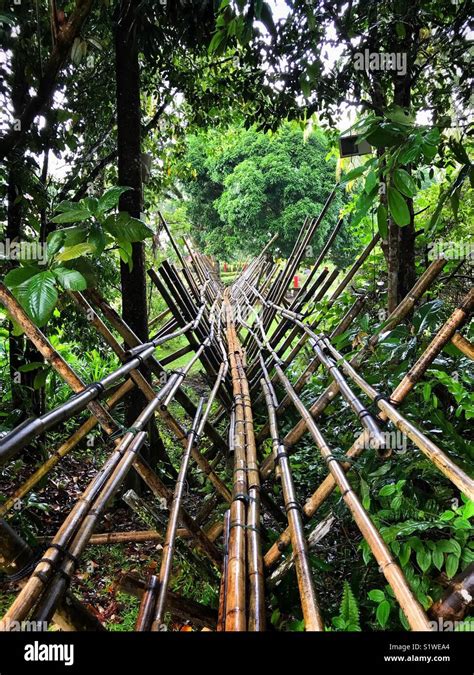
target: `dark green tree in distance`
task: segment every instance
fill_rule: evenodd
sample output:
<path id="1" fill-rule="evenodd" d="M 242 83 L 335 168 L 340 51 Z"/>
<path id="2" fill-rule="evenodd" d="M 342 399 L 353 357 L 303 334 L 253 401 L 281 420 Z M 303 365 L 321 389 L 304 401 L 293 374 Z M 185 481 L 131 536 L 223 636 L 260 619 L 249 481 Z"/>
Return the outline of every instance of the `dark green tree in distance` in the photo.
<path id="1" fill-rule="evenodd" d="M 179 168 L 185 193 L 188 197 L 187 212 L 193 227 L 192 234 L 198 246 L 221 259 L 229 260 L 248 255 L 255 255 L 276 232 L 279 236 L 273 249 L 283 257 L 289 255 L 304 218 L 317 216 L 335 184 L 335 159 L 328 156 L 328 142 L 322 131 L 315 129 L 306 139 L 300 125 L 286 122 L 277 133 L 263 133 L 255 128 L 229 127 L 225 132 L 214 130 L 190 136 L 184 158 Z M 308 254 L 308 263 L 317 254 L 337 220 L 346 199 L 345 192 L 340 190 L 323 223 L 317 231 Z M 336 239 L 335 259 L 342 264 L 347 263 L 357 242 L 349 234 L 346 225 Z"/>

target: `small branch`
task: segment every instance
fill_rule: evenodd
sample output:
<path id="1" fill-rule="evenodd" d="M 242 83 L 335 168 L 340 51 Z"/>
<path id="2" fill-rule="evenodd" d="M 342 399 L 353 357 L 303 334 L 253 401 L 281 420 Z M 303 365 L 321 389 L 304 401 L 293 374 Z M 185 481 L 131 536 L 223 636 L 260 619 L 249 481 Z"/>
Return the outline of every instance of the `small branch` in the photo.
<path id="1" fill-rule="evenodd" d="M 77 0 L 75 9 L 66 25 L 59 31 L 57 41 L 54 47 L 49 60 L 45 67 L 43 76 L 40 81 L 36 95 L 30 99 L 16 123 L 19 123 L 19 130 L 13 128 L 0 139 L 0 160 L 4 159 L 18 144 L 29 130 L 36 116 L 40 113 L 55 91 L 58 74 L 65 62 L 75 39 L 79 34 L 83 24 L 91 10 L 93 0 Z"/>

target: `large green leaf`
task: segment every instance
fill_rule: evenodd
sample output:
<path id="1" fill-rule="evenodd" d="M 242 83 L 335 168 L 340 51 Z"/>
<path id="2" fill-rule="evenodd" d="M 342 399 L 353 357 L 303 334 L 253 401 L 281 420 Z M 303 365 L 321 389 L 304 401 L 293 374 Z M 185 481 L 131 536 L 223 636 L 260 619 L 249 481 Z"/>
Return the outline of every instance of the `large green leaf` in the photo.
<path id="1" fill-rule="evenodd" d="M 67 247 L 74 246 L 81 243 L 85 242 L 87 236 L 89 231 L 87 226 L 81 225 L 77 225 L 79 226 L 74 226 L 57 231 L 62 232 L 64 236 L 63 246 Z"/>
<path id="2" fill-rule="evenodd" d="M 113 207 L 117 205 L 120 197 L 123 193 L 132 189 L 131 187 L 114 186 L 108 189 L 100 198 L 98 204 L 98 209 L 99 213 L 104 213 Z"/>
<path id="3" fill-rule="evenodd" d="M 5 285 L 10 289 L 21 285 L 27 281 L 36 274 L 40 271 L 37 267 L 27 266 L 23 267 L 18 267 L 8 272 L 5 277 L 4 280 Z"/>
<path id="4" fill-rule="evenodd" d="M 376 613 L 376 617 L 379 623 L 384 628 L 389 618 L 391 608 L 389 602 L 386 600 L 384 600 L 378 605 Z"/>
<path id="5" fill-rule="evenodd" d="M 366 193 L 370 193 L 376 185 L 377 183 L 377 174 L 375 170 L 371 169 L 366 178 L 364 189 Z"/>
<path id="6" fill-rule="evenodd" d="M 121 212 L 118 214 L 112 214 L 108 216 L 104 223 L 105 229 L 117 240 L 132 242 L 138 242 L 153 236 L 153 231 L 148 227 L 142 221 L 132 217 L 127 212 Z"/>
<path id="7" fill-rule="evenodd" d="M 405 199 L 397 189 L 390 186 L 388 189 L 388 202 L 389 210 L 396 224 L 402 227 L 408 225 L 410 221 L 410 213 Z"/>
<path id="8" fill-rule="evenodd" d="M 401 565 L 404 566 L 407 564 L 410 558 L 411 552 L 411 548 L 409 544 L 405 543 L 404 542 L 401 546 L 399 557 Z"/>
<path id="9" fill-rule="evenodd" d="M 436 549 L 432 552 L 432 559 L 434 566 L 435 564 L 436 569 L 440 571 L 442 569 L 444 562 L 444 555 L 438 548 L 434 548 Z"/>
<path id="10" fill-rule="evenodd" d="M 25 308 L 35 324 L 40 327 L 47 323 L 56 305 L 58 297 L 54 275 L 49 271 L 44 271 L 34 276 L 26 283 L 26 300 L 27 304 Z"/>
<path id="11" fill-rule="evenodd" d="M 427 162 L 431 162 L 431 161 L 436 155 L 438 151 L 438 147 L 437 146 L 430 143 L 423 142 L 421 146 L 421 149 L 425 159 Z"/>
<path id="12" fill-rule="evenodd" d="M 378 125 L 369 132 L 369 133 L 365 135 L 366 140 L 374 147 L 379 148 L 390 147 L 397 144 L 400 140 L 401 136 L 392 130 L 382 125 Z"/>
<path id="13" fill-rule="evenodd" d="M 79 258 L 65 262 L 63 266 L 69 269 L 77 271 L 83 276 L 87 283 L 87 288 L 92 288 L 96 286 L 98 278 L 97 275 L 97 270 L 93 263 L 91 258 L 83 257 Z"/>
<path id="14" fill-rule="evenodd" d="M 399 164 L 408 164 L 417 160 L 421 153 L 421 135 L 418 133 L 411 133 L 401 150 L 398 159 Z"/>
<path id="15" fill-rule="evenodd" d="M 54 223 L 69 223 L 85 221 L 92 216 L 89 210 L 83 207 L 76 210 L 68 211 L 59 214 L 50 220 Z"/>
<path id="16" fill-rule="evenodd" d="M 50 372 L 50 369 L 46 368 L 41 369 L 36 375 L 34 379 L 33 386 L 35 390 L 37 390 L 41 388 L 45 385 L 47 378 Z"/>
<path id="17" fill-rule="evenodd" d="M 435 228 L 441 215 L 442 210 L 446 201 L 456 190 L 460 188 L 466 177 L 468 177 L 470 172 L 470 165 L 465 165 L 460 170 L 458 174 L 448 188 L 440 192 L 438 203 L 429 224 L 429 229 L 431 230 Z"/>
<path id="18" fill-rule="evenodd" d="M 49 234 L 47 238 L 47 246 L 49 258 L 50 257 L 54 256 L 61 248 L 64 244 L 66 237 L 65 230 L 58 230 Z"/>
<path id="19" fill-rule="evenodd" d="M 385 593 L 381 590 L 377 589 L 376 589 L 369 591 L 368 596 L 373 601 L 378 603 L 382 602 L 385 598 Z"/>
<path id="20" fill-rule="evenodd" d="M 414 126 L 415 118 L 408 110 L 397 105 L 392 105 L 385 115 L 391 122 L 407 126 Z M 402 25 L 404 24 L 397 24 L 397 26 Z"/>
<path id="21" fill-rule="evenodd" d="M 452 539 L 448 540 L 441 540 L 436 543 L 436 548 L 444 553 L 453 553 L 459 557 L 461 554 L 461 548 L 457 541 Z"/>
<path id="22" fill-rule="evenodd" d="M 209 45 L 208 50 L 208 54 L 219 54 L 225 50 L 223 49 L 227 35 L 226 31 L 218 30 L 214 35 Z"/>
<path id="23" fill-rule="evenodd" d="M 95 252 L 95 247 L 88 243 L 82 243 L 67 248 L 60 254 L 55 258 L 59 262 L 66 261 L 74 259 L 86 254 L 89 253 Z"/>
<path id="24" fill-rule="evenodd" d="M 78 201 L 74 201 L 76 202 L 66 200 L 61 202 L 56 206 L 55 211 L 60 213 L 76 211 L 82 211 L 85 206 Z"/>
<path id="25" fill-rule="evenodd" d="M 31 362 L 19 367 L 18 371 L 23 373 L 27 372 L 31 372 L 38 369 L 38 368 L 42 368 L 44 366 L 44 362 L 34 361 L 36 362 Z"/>
<path id="26" fill-rule="evenodd" d="M 344 176 L 341 182 L 344 183 L 354 180 L 359 177 L 362 176 L 367 169 L 368 167 L 364 165 L 356 167 L 350 171 L 346 174 Z"/>
<path id="27" fill-rule="evenodd" d="M 392 483 L 391 483 L 382 487 L 379 491 L 379 496 L 389 496 L 395 493 L 396 489 L 396 485 Z"/>
<path id="28" fill-rule="evenodd" d="M 351 219 L 351 225 L 354 227 L 365 217 L 371 208 L 377 194 L 377 188 L 375 187 L 371 193 L 361 192 L 357 201 L 356 207 Z"/>
<path id="29" fill-rule="evenodd" d="M 11 14 L 3 12 L 0 12 L 0 23 L 4 23 L 9 25 L 14 26 L 16 22 L 16 18 Z"/>
<path id="30" fill-rule="evenodd" d="M 72 270 L 64 267 L 58 267 L 52 270 L 54 274 L 63 288 L 66 290 L 77 291 L 81 291 L 87 289 L 87 282 L 83 275 L 76 270 Z"/>
<path id="31" fill-rule="evenodd" d="M 103 251 L 106 245 L 107 238 L 101 227 L 93 226 L 89 234 L 88 239 L 88 243 L 94 246 L 96 255 L 99 256 Z"/>
<path id="32" fill-rule="evenodd" d="M 416 559 L 419 566 L 423 572 L 427 571 L 431 565 L 431 553 L 428 549 L 420 549 L 416 554 Z"/>
<path id="33" fill-rule="evenodd" d="M 90 213 L 94 215 L 96 214 L 98 210 L 99 202 L 95 197 L 86 197 L 81 201 L 84 206 Z"/>
<path id="34" fill-rule="evenodd" d="M 393 173 L 393 180 L 396 188 L 403 194 L 408 197 L 413 197 L 417 191 L 417 187 L 415 182 L 408 172 L 404 169 L 398 168 Z"/>
<path id="35" fill-rule="evenodd" d="M 448 554 L 446 562 L 446 574 L 448 578 L 452 578 L 456 573 L 458 569 L 459 565 L 459 557 L 454 554 Z"/>

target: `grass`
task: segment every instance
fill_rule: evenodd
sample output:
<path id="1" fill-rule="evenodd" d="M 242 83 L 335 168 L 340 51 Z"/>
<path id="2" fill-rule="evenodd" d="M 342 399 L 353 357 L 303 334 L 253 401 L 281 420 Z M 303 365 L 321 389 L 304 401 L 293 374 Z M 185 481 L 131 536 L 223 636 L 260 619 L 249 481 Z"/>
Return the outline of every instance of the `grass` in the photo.
<path id="1" fill-rule="evenodd" d="M 184 347 L 188 345 L 188 339 L 184 336 L 180 336 L 158 348 L 156 355 L 157 359 L 160 360 Z M 176 369 L 185 366 L 189 361 L 192 358 L 193 352 L 188 352 L 168 365 L 167 368 Z M 194 363 L 190 370 L 190 374 L 194 374 L 203 370 L 203 368 L 199 360 Z"/>

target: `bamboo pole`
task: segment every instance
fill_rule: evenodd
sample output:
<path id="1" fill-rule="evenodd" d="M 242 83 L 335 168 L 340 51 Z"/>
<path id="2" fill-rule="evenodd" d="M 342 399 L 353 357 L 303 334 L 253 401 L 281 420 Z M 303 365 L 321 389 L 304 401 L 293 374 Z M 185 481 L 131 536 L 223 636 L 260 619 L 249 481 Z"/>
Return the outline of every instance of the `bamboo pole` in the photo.
<path id="1" fill-rule="evenodd" d="M 85 546 L 96 524 L 97 519 L 104 509 L 108 501 L 123 481 L 134 460 L 136 452 L 144 441 L 145 435 L 140 429 L 148 420 L 173 382 L 176 376 L 172 376 L 155 398 L 144 410 L 136 420 L 133 431 L 129 431 L 118 441 L 113 452 L 106 461 L 102 468 L 91 481 L 79 500 L 63 522 L 43 558 L 36 567 L 34 573 L 4 616 L 12 620 L 23 620 L 39 600 L 52 579 L 57 576 L 58 569 L 57 564 L 65 549 L 69 550 L 68 556 L 62 564 L 63 573 L 60 584 L 55 584 L 48 598 L 47 614 L 52 611 L 54 601 L 58 600 L 65 589 L 64 578 L 74 567 L 76 559 Z M 69 377 L 68 366 L 65 372 L 65 377 Z M 93 510 L 91 517 L 88 513 Z M 70 557 L 71 552 L 75 558 Z"/>
<path id="2" fill-rule="evenodd" d="M 331 339 L 340 335 L 346 331 L 353 321 L 358 315 L 365 304 L 366 300 L 366 296 L 359 296 L 338 324 L 330 334 Z M 320 363 L 319 357 L 316 355 L 309 363 L 294 385 L 295 393 L 299 393 L 308 383 L 312 374 L 316 371 Z M 290 399 L 286 394 L 279 404 L 276 410 L 277 416 L 281 416 L 291 403 Z M 260 444 L 266 439 L 269 429 L 268 423 L 266 423 L 257 435 L 257 443 Z"/>
<path id="3" fill-rule="evenodd" d="M 15 577 L 15 583 L 23 586 L 34 556 L 33 552 L 26 542 L 4 521 L 0 520 L 0 573 Z M 52 621 L 64 631 L 105 631 L 104 626 L 100 622 L 69 590 L 62 603 L 57 606 Z M 6 621 L 0 618 L 0 632 L 5 632 L 7 628 Z"/>
<path id="4" fill-rule="evenodd" d="M 219 551 L 203 530 L 197 525 L 195 521 L 185 509 L 181 506 L 180 513 L 180 517 L 184 525 L 192 534 L 199 547 L 215 565 L 220 565 L 221 561 L 221 555 Z M 164 498 L 170 505 L 172 498 L 172 492 L 160 479 L 156 474 L 142 458 L 135 459 L 135 467 L 137 472 L 149 488 L 157 498 Z"/>
<path id="5" fill-rule="evenodd" d="M 130 348 L 136 347 L 142 344 L 140 340 L 119 315 L 102 297 L 96 290 L 89 290 L 84 293 L 87 300 L 94 306 L 99 308 L 104 316 Z M 228 450 L 226 442 L 211 424 L 207 421 L 205 429 L 206 433 L 218 450 L 221 449 Z M 190 417 L 195 416 L 196 407 L 186 394 L 181 390 L 176 391 L 176 399 Z M 166 371 L 154 357 L 151 357 L 148 365 L 153 372 L 160 378 Z"/>
<path id="6" fill-rule="evenodd" d="M 218 621 L 217 622 L 217 631 L 221 632 L 225 630 L 226 604 L 227 591 L 226 586 L 228 567 L 228 555 L 229 551 L 228 548 L 230 528 L 230 511 L 228 508 L 224 515 L 224 539 L 223 543 L 224 551 L 224 558 L 221 573 L 221 580 L 219 594 Z"/>
<path id="7" fill-rule="evenodd" d="M 247 473 L 247 466 L 245 448 L 245 434 L 243 402 L 239 384 L 239 376 L 236 358 L 237 348 L 235 341 L 235 333 L 231 321 L 231 309 L 228 302 L 224 306 L 226 310 L 226 331 L 229 350 L 229 358 L 233 388 L 235 424 L 233 440 L 234 462 L 234 480 L 232 498 L 230 509 L 230 532 L 229 536 L 226 589 L 225 631 L 245 631 L 247 627 L 246 584 L 245 572 L 246 568 L 246 502 L 248 498 Z"/>
<path id="8" fill-rule="evenodd" d="M 199 627 L 206 627 L 214 630 L 217 619 L 217 612 L 213 609 L 207 606 L 192 600 L 183 597 L 171 591 L 169 593 L 169 610 L 173 617 L 179 618 L 184 621 L 191 621 L 194 626 Z M 146 588 L 146 583 L 135 573 L 129 572 L 121 576 L 118 586 L 120 591 L 141 599 Z"/>
<path id="9" fill-rule="evenodd" d="M 172 500 L 165 540 L 163 547 L 159 579 L 159 590 L 153 617 L 152 630 L 160 630 L 164 615 L 166 599 L 171 573 L 176 534 L 178 529 L 178 521 L 185 484 L 185 481 L 191 454 L 191 447 L 195 444 L 198 427 L 202 413 L 203 405 L 203 399 L 200 399 L 192 427 L 188 436 L 188 443 L 187 448 L 182 457 L 181 464 Z"/>
<path id="10" fill-rule="evenodd" d="M 430 616 L 445 621 L 462 621 L 474 603 L 474 563 L 471 563 L 466 569 L 461 572 L 453 579 L 449 583 L 448 589 L 440 600 L 433 604 L 429 611 Z"/>
<path id="11" fill-rule="evenodd" d="M 71 387 L 74 392 L 81 392 L 84 388 L 84 384 L 81 380 L 72 370 L 65 361 L 51 345 L 42 333 L 31 321 L 17 301 L 4 284 L 0 282 L 0 301 L 23 330 L 28 339 L 32 342 L 45 359 Z M 111 425 L 110 416 L 106 414 L 102 406 L 95 401 L 91 401 L 88 406 L 92 413 L 98 420 L 104 428 L 109 428 L 111 433 L 115 430 Z"/>
<path id="12" fill-rule="evenodd" d="M 218 561 L 220 557 L 215 547 L 202 530 L 191 525 L 191 530 L 196 537 L 198 543 L 214 562 Z M 217 476 L 209 466 L 208 462 L 196 452 L 198 463 L 215 486 L 219 488 L 222 494 L 230 499 L 230 494 Z M 45 338 L 40 339 L 37 334 L 29 319 L 20 308 L 18 315 L 24 322 L 25 327 L 30 330 L 31 338 L 36 337 L 40 350 L 47 359 L 50 352 L 49 344 Z M 119 356 L 123 358 L 124 353 L 107 328 L 93 311 L 92 319 L 95 326 L 102 334 Z M 148 399 L 152 401 L 156 398 L 152 388 L 142 375 L 137 370 L 130 370 L 131 376 L 144 392 Z M 80 381 L 65 361 L 61 360 L 61 366 L 60 375 L 74 388 Z M 108 423 L 104 426 L 103 420 L 109 418 L 114 426 L 115 424 L 101 404 L 96 404 L 99 412 L 102 425 L 109 434 L 115 428 Z M 85 312 L 91 313 L 92 309 L 85 299 L 79 295 L 75 298 Z M 177 434 L 178 439 L 185 434 L 178 425 Z M 50 359 L 54 367 L 58 368 L 59 361 L 55 359 Z M 167 412 L 164 416 L 169 423 L 173 418 Z M 172 388 L 178 377 L 173 375 L 173 383 L 167 388 Z M 150 481 L 150 471 L 142 471 Z M 136 468 L 140 465 L 141 460 L 137 457 Z M 192 522 L 190 518 L 188 525 Z M 164 411 L 159 407 L 160 412 Z"/>
<path id="13" fill-rule="evenodd" d="M 23 484 L 19 486 L 3 504 L 0 504 L 0 518 L 5 516 L 25 495 L 29 493 L 38 482 L 43 478 L 72 450 L 77 446 L 82 439 L 88 435 L 97 424 L 98 420 L 92 415 L 89 419 L 74 432 L 69 439 L 59 446 L 50 456 Z M 133 388 L 134 384 L 132 380 L 127 380 L 107 401 L 104 406 L 108 411 L 112 410 L 123 397 Z"/>
<path id="14" fill-rule="evenodd" d="M 179 383 L 183 381 L 193 362 L 198 359 L 201 347 L 179 375 L 180 381 L 176 380 L 174 389 L 170 390 L 169 395 L 157 411 L 160 416 L 182 446 L 185 451 L 187 447 L 187 435 L 181 425 L 167 408 L 171 396 L 178 396 Z M 77 302 L 88 315 L 91 321 L 106 341 L 122 360 L 125 356 L 125 352 L 117 342 L 105 324 L 98 316 L 85 297 L 75 292 L 74 296 Z M 193 446 L 192 454 L 200 469 L 206 476 L 224 500 L 230 502 L 231 496 L 229 491 L 223 482 L 213 470 L 208 461 Z M 115 328 L 122 328 L 122 337 L 135 347 L 141 346 L 138 339 L 128 332 L 123 321 L 118 321 L 114 314 L 106 314 L 103 303 L 101 303 L 101 309 Z M 153 389 L 140 372 L 132 370 L 131 375 L 147 399 L 152 400 L 155 394 Z M 209 430 L 207 420 L 204 429 Z"/>
<path id="15" fill-rule="evenodd" d="M 451 339 L 452 344 L 456 347 L 466 356 L 470 359 L 474 361 L 474 345 L 466 338 L 460 333 L 456 332 Z"/>
<path id="16" fill-rule="evenodd" d="M 276 411 L 277 402 L 275 393 L 265 369 L 261 383 L 266 401 L 270 424 L 274 454 L 277 460 L 282 482 L 284 500 L 291 537 L 291 541 L 295 563 L 300 598 L 306 631 L 325 631 L 312 579 L 311 569 L 308 557 L 308 551 L 301 518 L 299 504 L 297 500 L 289 461 L 284 446 L 279 439 Z"/>
<path id="17" fill-rule="evenodd" d="M 153 619 L 153 615 L 156 598 L 160 585 L 157 575 L 151 575 L 143 593 L 135 628 L 136 631 L 150 631 Z"/>
<path id="18" fill-rule="evenodd" d="M 379 392 L 365 381 L 343 358 L 330 344 L 330 349 L 336 358 L 338 358 L 342 368 L 373 401 L 374 399 L 386 418 L 390 419 L 399 430 L 412 440 L 428 459 L 455 485 L 472 500 L 474 499 L 474 481 L 448 456 L 433 442 L 422 433 L 410 422 L 399 413 L 396 409 L 385 397 L 381 398 Z M 374 438 L 369 430 L 369 439 Z"/>

